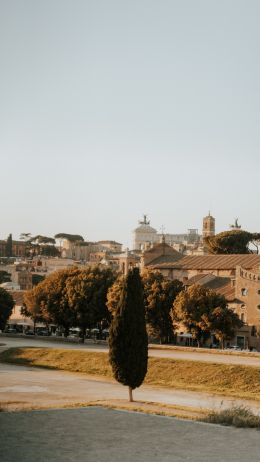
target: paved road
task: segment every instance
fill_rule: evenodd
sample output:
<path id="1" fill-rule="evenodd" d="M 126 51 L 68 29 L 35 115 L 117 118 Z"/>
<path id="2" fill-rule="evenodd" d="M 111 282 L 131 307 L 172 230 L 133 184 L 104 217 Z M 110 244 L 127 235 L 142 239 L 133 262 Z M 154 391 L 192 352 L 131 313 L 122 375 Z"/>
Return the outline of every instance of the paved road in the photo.
<path id="1" fill-rule="evenodd" d="M 0 413 L 0 448 L 1 462 L 63 462 L 132 462 L 182 462 L 186 461 L 195 462 L 243 462 L 249 460 L 258 461 L 260 450 L 260 435 L 258 430 L 236 429 L 195 422 L 178 420 L 171 418 L 118 411 L 94 407 L 95 408 L 74 409 L 12 413 Z"/>
<path id="2" fill-rule="evenodd" d="M 0 364 L 0 403 L 14 403 L 13 407 L 19 409 L 29 407 L 61 407 L 68 404 L 83 403 L 100 400 L 128 400 L 128 395 L 127 388 L 112 380 L 107 380 L 81 374 L 62 371 L 56 371 L 32 367 L 19 366 L 6 364 Z M 246 405 L 251 408 L 254 412 L 260 415 L 260 404 L 253 401 L 249 401 L 223 397 L 208 393 L 204 393 L 143 385 L 134 391 L 134 397 L 136 401 L 142 401 L 176 405 L 219 410 L 221 408 L 231 407 L 233 403 L 240 405 Z"/>
<path id="3" fill-rule="evenodd" d="M 187 348 L 187 351 L 169 350 L 165 349 L 165 350 L 151 348 L 149 351 L 149 356 L 158 357 L 163 357 L 177 359 L 192 360 L 210 362 L 229 364 L 236 364 L 260 367 L 260 357 L 241 356 L 234 354 L 226 355 L 219 353 L 200 353 L 189 351 Z M 34 346 L 56 348 L 74 349 L 98 351 L 109 351 L 106 345 L 91 344 L 89 343 L 84 345 L 80 344 L 66 343 L 60 343 L 37 339 L 27 338 L 22 338 L 0 337 L 0 343 L 4 344 L 8 347 L 13 347 Z"/>

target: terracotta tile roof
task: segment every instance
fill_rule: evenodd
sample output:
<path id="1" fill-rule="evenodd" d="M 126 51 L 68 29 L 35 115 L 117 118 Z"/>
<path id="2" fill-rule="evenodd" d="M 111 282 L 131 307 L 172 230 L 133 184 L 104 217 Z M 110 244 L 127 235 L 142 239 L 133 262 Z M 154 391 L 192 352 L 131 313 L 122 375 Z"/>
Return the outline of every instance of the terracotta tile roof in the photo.
<path id="1" fill-rule="evenodd" d="M 149 261 L 149 265 L 154 265 L 167 263 L 171 263 L 174 261 L 179 261 L 182 256 L 178 256 L 181 254 L 178 255 L 178 251 L 177 253 L 176 251 L 177 255 L 162 255 L 156 258 L 150 262 Z"/>
<path id="2" fill-rule="evenodd" d="M 225 286 L 220 288 L 216 290 L 217 292 L 218 293 L 224 296 L 225 296 L 226 300 L 230 302 L 235 301 L 236 298 L 235 287 L 232 287 L 231 285 L 227 285 Z"/>
<path id="3" fill-rule="evenodd" d="M 189 278 L 186 282 L 185 280 L 185 285 L 190 285 L 202 283 L 203 280 L 205 280 L 205 278 L 208 278 L 209 274 L 201 273 Z"/>
<path id="4" fill-rule="evenodd" d="M 213 290 L 218 289 L 220 289 L 224 287 L 231 286 L 231 278 L 227 277 L 223 277 L 215 276 L 211 275 L 213 276 L 212 279 L 205 283 L 205 286 Z"/>
<path id="5" fill-rule="evenodd" d="M 164 254 L 171 255 L 178 255 L 180 258 L 183 255 L 178 252 L 172 247 L 166 243 L 155 243 L 151 248 L 145 251 L 145 254 L 148 254 L 157 253 L 158 249 L 162 249 L 162 253 Z"/>
<path id="6" fill-rule="evenodd" d="M 256 254 L 234 254 L 230 255 L 215 255 L 193 256 L 184 256 L 181 260 L 164 263 L 155 265 L 156 268 L 182 269 L 193 270 L 191 269 L 202 270 L 229 270 L 234 269 L 238 266 L 241 266 L 246 269 L 251 269 L 256 266 L 260 266 L 260 255 Z"/>
<path id="7" fill-rule="evenodd" d="M 223 295 L 226 299 L 230 302 L 235 300 L 235 287 L 232 286 L 231 279 L 226 277 L 221 277 L 215 276 L 211 274 L 200 274 L 188 279 L 185 283 L 185 285 L 191 285 L 196 284 L 213 290 L 219 294 Z"/>

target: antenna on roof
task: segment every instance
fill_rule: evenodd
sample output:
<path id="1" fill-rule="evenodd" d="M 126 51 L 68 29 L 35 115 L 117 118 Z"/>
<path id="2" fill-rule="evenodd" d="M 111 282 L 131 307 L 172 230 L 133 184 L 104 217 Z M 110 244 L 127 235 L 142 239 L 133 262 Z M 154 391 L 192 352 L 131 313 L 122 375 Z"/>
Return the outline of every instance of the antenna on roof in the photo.
<path id="1" fill-rule="evenodd" d="M 161 231 L 162 236 L 161 237 L 161 243 L 165 244 L 165 235 L 164 230 L 165 232 L 165 227 L 163 224 L 160 229 Z"/>
<path id="2" fill-rule="evenodd" d="M 165 227 L 164 225 L 163 226 L 162 224 L 160 229 L 163 236 L 164 235 Z"/>

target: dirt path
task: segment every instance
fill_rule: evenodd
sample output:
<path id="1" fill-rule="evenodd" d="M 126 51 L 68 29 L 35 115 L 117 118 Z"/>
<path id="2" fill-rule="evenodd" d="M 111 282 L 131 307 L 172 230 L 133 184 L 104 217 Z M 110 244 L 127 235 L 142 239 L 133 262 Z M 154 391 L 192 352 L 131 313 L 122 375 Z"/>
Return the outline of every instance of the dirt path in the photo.
<path id="1" fill-rule="evenodd" d="M 80 403 L 89 403 L 102 402 L 107 405 L 117 401 L 118 406 L 122 408 L 127 402 L 127 389 L 114 381 L 82 374 L 28 367 L 5 364 L 0 364 L 0 403 L 10 409 L 61 407 L 71 405 L 76 405 Z M 242 404 L 247 406 L 260 415 L 260 404 L 254 402 L 222 397 L 207 393 L 201 393 L 189 391 L 158 387 L 148 386 L 142 386 L 134 392 L 135 401 L 142 402 L 158 403 L 158 405 L 179 407 L 184 408 L 189 407 L 194 408 L 198 411 L 208 409 L 217 409 L 229 407 L 233 404 Z"/>

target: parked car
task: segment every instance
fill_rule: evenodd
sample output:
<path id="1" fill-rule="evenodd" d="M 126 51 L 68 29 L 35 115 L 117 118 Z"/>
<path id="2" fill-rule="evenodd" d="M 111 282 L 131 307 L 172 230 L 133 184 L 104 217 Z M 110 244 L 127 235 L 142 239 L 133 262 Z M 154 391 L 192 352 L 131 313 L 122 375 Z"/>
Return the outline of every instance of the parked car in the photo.
<path id="1" fill-rule="evenodd" d="M 69 333 L 68 337 L 73 338 L 79 338 L 80 334 L 80 329 L 76 328 L 71 328 L 70 330 L 69 328 Z"/>
<path id="2" fill-rule="evenodd" d="M 25 335 L 35 335 L 34 331 L 29 329 L 29 331 L 28 329 L 25 333 Z"/>
<path id="3" fill-rule="evenodd" d="M 109 329 L 103 329 L 102 332 L 102 339 L 106 340 L 109 335 Z"/>
<path id="4" fill-rule="evenodd" d="M 57 329 L 55 333 L 55 336 L 60 337 L 62 337 L 64 333 L 62 330 Z"/>
<path id="5" fill-rule="evenodd" d="M 17 332 L 18 331 L 14 328 L 9 327 L 5 330 L 5 334 L 6 333 L 16 334 Z"/>
<path id="6" fill-rule="evenodd" d="M 36 334 L 39 336 L 49 336 L 49 331 L 46 329 L 40 329 L 42 330 L 38 330 Z"/>
<path id="7" fill-rule="evenodd" d="M 240 351 L 243 349 L 236 345 L 232 345 L 234 346 L 230 346 L 224 349 L 227 350 L 236 351 Z"/>

